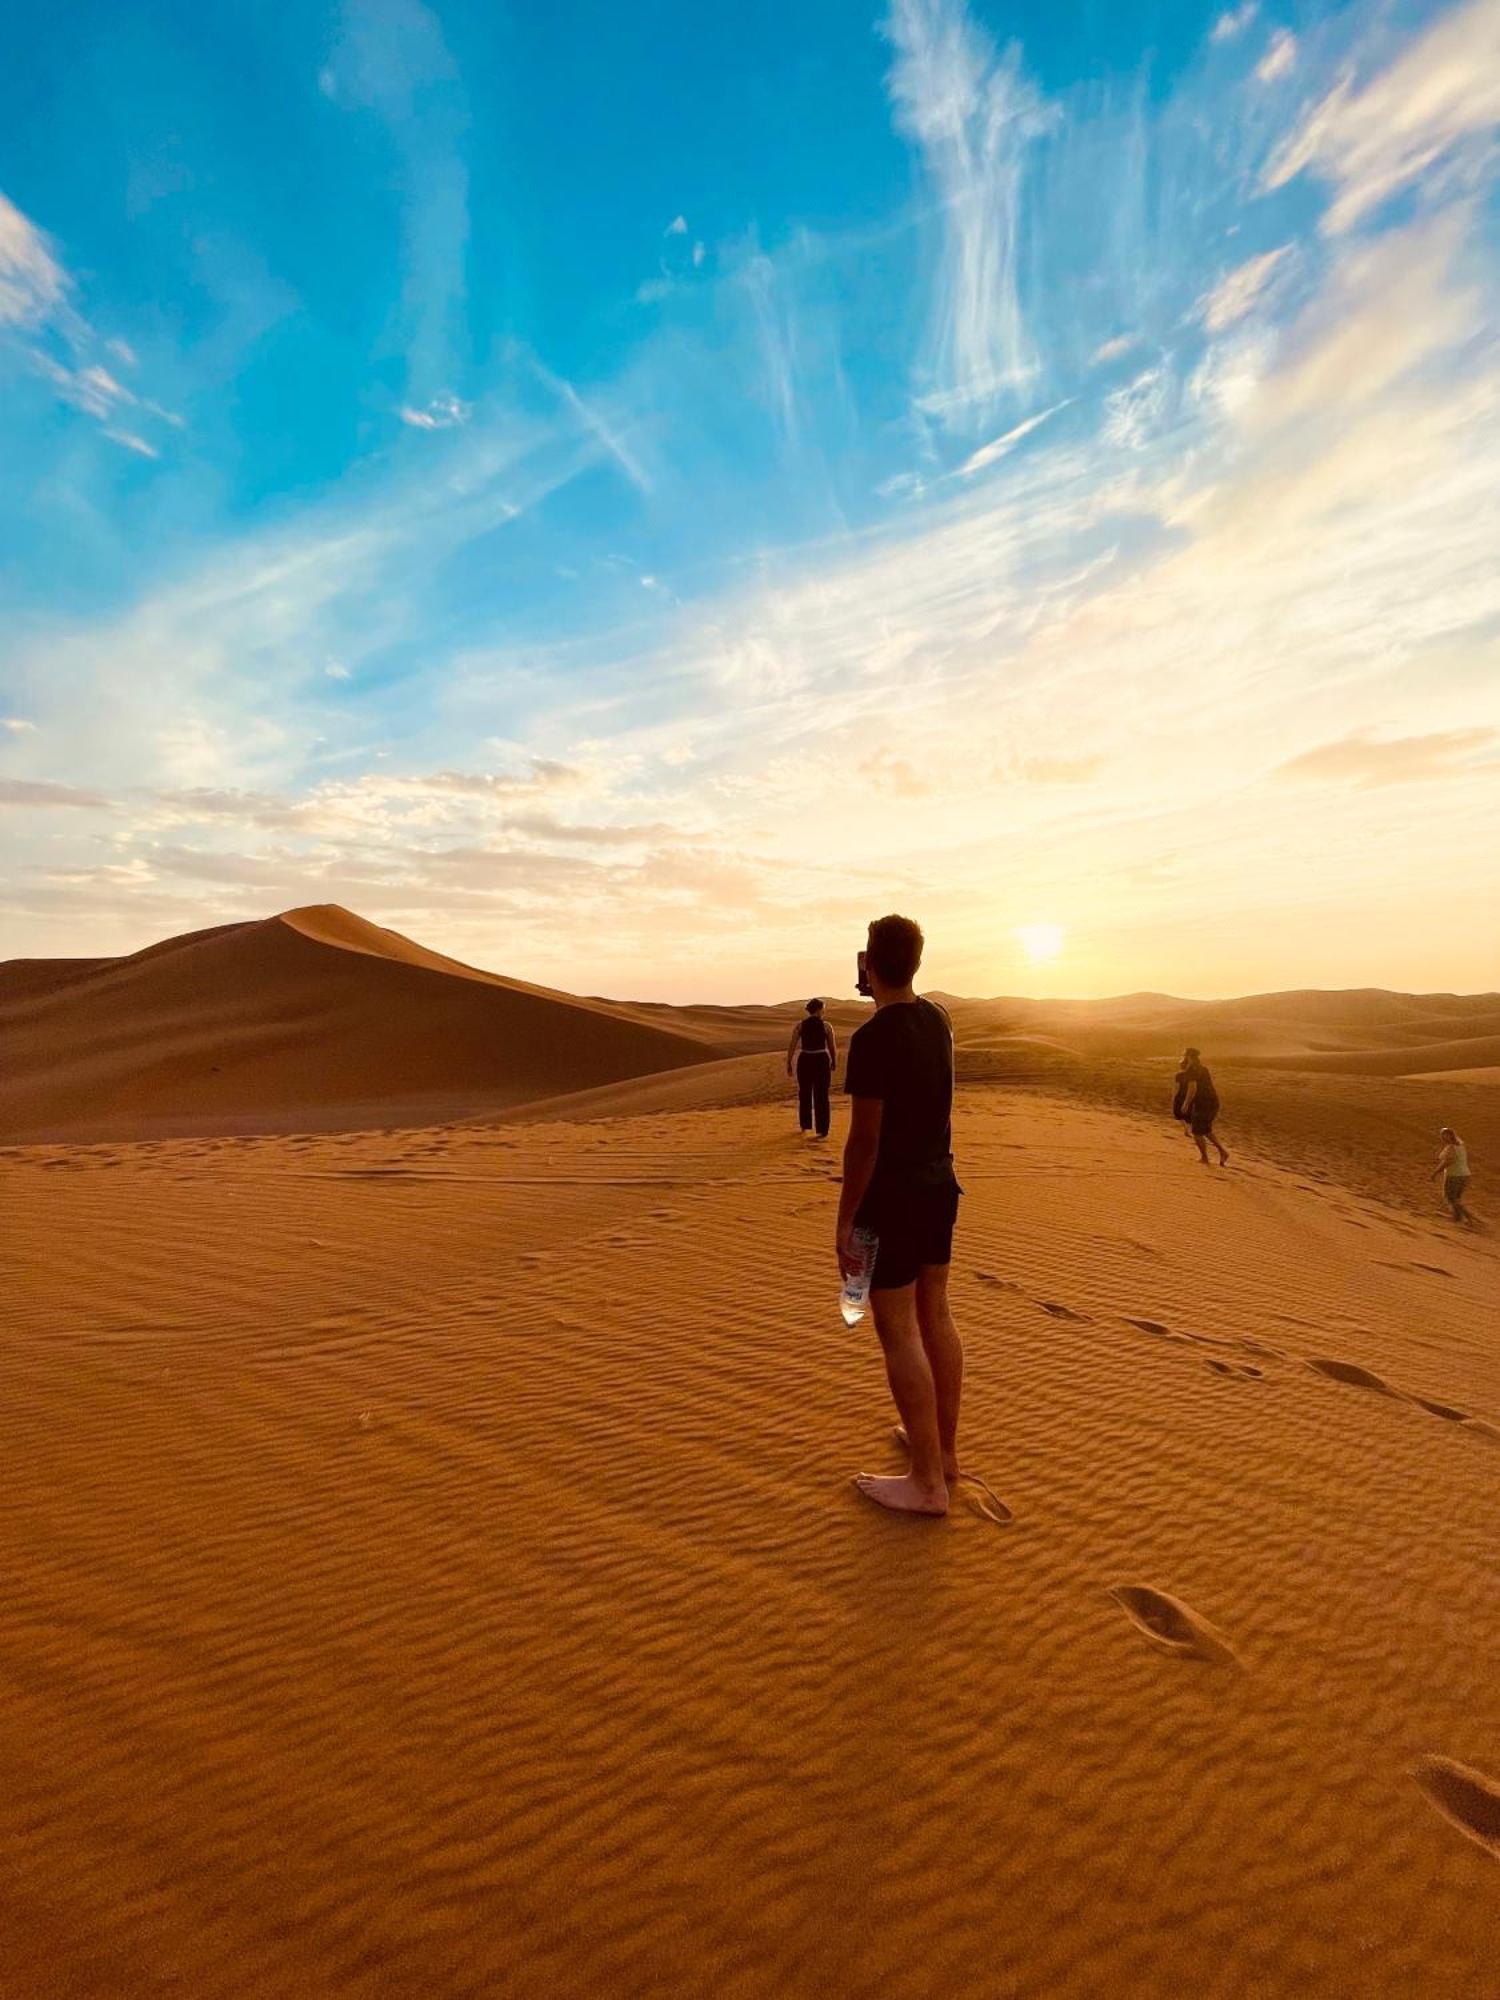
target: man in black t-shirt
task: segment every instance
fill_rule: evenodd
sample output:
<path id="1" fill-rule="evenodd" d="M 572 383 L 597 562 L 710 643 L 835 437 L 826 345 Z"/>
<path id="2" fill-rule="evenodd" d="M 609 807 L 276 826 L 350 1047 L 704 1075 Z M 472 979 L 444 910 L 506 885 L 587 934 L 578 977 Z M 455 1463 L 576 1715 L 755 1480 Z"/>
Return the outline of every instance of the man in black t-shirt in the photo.
<path id="1" fill-rule="evenodd" d="M 1203 1063 L 1199 1049 L 1190 1046 L 1185 1052 L 1175 1080 L 1173 1115 L 1186 1124 L 1197 1146 L 1201 1162 L 1208 1164 L 1208 1144 L 1212 1143 L 1218 1152 L 1220 1167 L 1227 1164 L 1229 1154 L 1218 1138 L 1214 1128 L 1221 1105 L 1211 1074 Z"/>
<path id="2" fill-rule="evenodd" d="M 853 1036 L 846 1060 L 846 1089 L 853 1102 L 837 1228 L 837 1255 L 845 1277 L 858 1266 L 853 1230 L 869 1228 L 879 1239 L 870 1295 L 874 1321 L 911 1458 L 910 1473 L 895 1478 L 860 1473 L 855 1483 L 868 1498 L 895 1510 L 935 1515 L 947 1513 L 949 1483 L 959 1475 L 956 1442 L 964 1356 L 948 1303 L 947 1284 L 959 1194 L 952 1161 L 953 1037 L 946 1011 L 911 988 L 925 940 L 913 920 L 893 915 L 871 922 L 866 959 L 877 1011 Z"/>

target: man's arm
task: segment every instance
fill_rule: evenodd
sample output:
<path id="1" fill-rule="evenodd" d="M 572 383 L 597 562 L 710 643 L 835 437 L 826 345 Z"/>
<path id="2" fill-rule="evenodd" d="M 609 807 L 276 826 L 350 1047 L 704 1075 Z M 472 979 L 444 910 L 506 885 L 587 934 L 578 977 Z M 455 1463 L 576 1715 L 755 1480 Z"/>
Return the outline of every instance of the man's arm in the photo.
<path id="1" fill-rule="evenodd" d="M 832 1024 L 828 1023 L 826 1029 L 831 1071 L 837 1067 L 838 1056 L 836 1038 Z"/>
<path id="2" fill-rule="evenodd" d="M 1198 1086 L 1197 1079 L 1192 1079 L 1188 1084 L 1183 1094 L 1181 1115 L 1185 1120 L 1190 1114 L 1197 1094 Z"/>
<path id="3" fill-rule="evenodd" d="M 1429 1177 L 1430 1180 L 1436 1180 L 1439 1176 L 1444 1175 L 1453 1158 L 1453 1150 L 1451 1146 L 1444 1146 L 1439 1153 L 1437 1166 Z"/>
<path id="4" fill-rule="evenodd" d="M 851 1121 L 843 1157 L 843 1174 L 836 1233 L 836 1249 L 841 1273 L 847 1277 L 859 1265 L 853 1242 L 854 1218 L 870 1184 L 877 1158 L 884 1105 L 881 1098 L 853 1096 L 851 1100 Z"/>
<path id="5" fill-rule="evenodd" d="M 793 1027 L 788 1047 L 786 1062 L 787 1066 L 787 1073 L 789 1077 L 793 1072 L 794 1055 L 800 1039 L 800 1022 Z"/>

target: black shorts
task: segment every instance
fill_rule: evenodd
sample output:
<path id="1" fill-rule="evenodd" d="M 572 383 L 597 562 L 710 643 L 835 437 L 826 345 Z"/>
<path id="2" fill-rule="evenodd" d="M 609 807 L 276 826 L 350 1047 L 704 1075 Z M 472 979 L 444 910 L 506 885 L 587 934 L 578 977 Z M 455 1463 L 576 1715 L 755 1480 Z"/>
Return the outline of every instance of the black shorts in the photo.
<path id="1" fill-rule="evenodd" d="M 1220 1107 L 1216 1104 L 1206 1110 L 1201 1110 L 1195 1105 L 1190 1114 L 1190 1130 L 1193 1136 L 1198 1137 L 1208 1136 L 1211 1132 Z"/>
<path id="2" fill-rule="evenodd" d="M 955 1179 L 942 1184 L 884 1193 L 862 1210 L 858 1220 L 877 1231 L 878 1247 L 871 1283 L 871 1290 L 897 1289 L 914 1283 L 922 1266 L 949 1264 L 961 1190 Z"/>

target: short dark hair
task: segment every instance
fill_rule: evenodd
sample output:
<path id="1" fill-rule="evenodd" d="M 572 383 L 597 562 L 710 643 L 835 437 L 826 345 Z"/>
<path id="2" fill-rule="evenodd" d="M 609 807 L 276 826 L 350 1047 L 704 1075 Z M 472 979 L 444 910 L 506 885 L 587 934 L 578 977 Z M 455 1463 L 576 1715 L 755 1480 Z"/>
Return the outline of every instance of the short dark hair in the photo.
<path id="1" fill-rule="evenodd" d="M 925 940 L 920 926 L 913 920 L 903 916 L 892 914 L 870 922 L 868 934 L 867 957 L 869 965 L 885 985 L 899 987 L 909 983 L 920 965 Z"/>
<path id="2" fill-rule="evenodd" d="M 806 1002 L 806 1011 L 810 1014 L 822 1013 L 824 1006 L 822 998 L 815 997 Z"/>

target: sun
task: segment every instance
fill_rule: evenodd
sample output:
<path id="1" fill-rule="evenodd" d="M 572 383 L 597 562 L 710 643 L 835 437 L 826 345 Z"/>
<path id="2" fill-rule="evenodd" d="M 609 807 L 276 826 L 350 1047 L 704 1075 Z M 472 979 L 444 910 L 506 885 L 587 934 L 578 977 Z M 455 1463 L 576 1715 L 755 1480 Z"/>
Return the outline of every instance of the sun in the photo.
<path id="1" fill-rule="evenodd" d="M 1056 959 L 1062 951 L 1066 933 L 1061 925 L 1049 921 L 1018 926 L 1015 933 L 1031 963 L 1040 963 Z"/>

